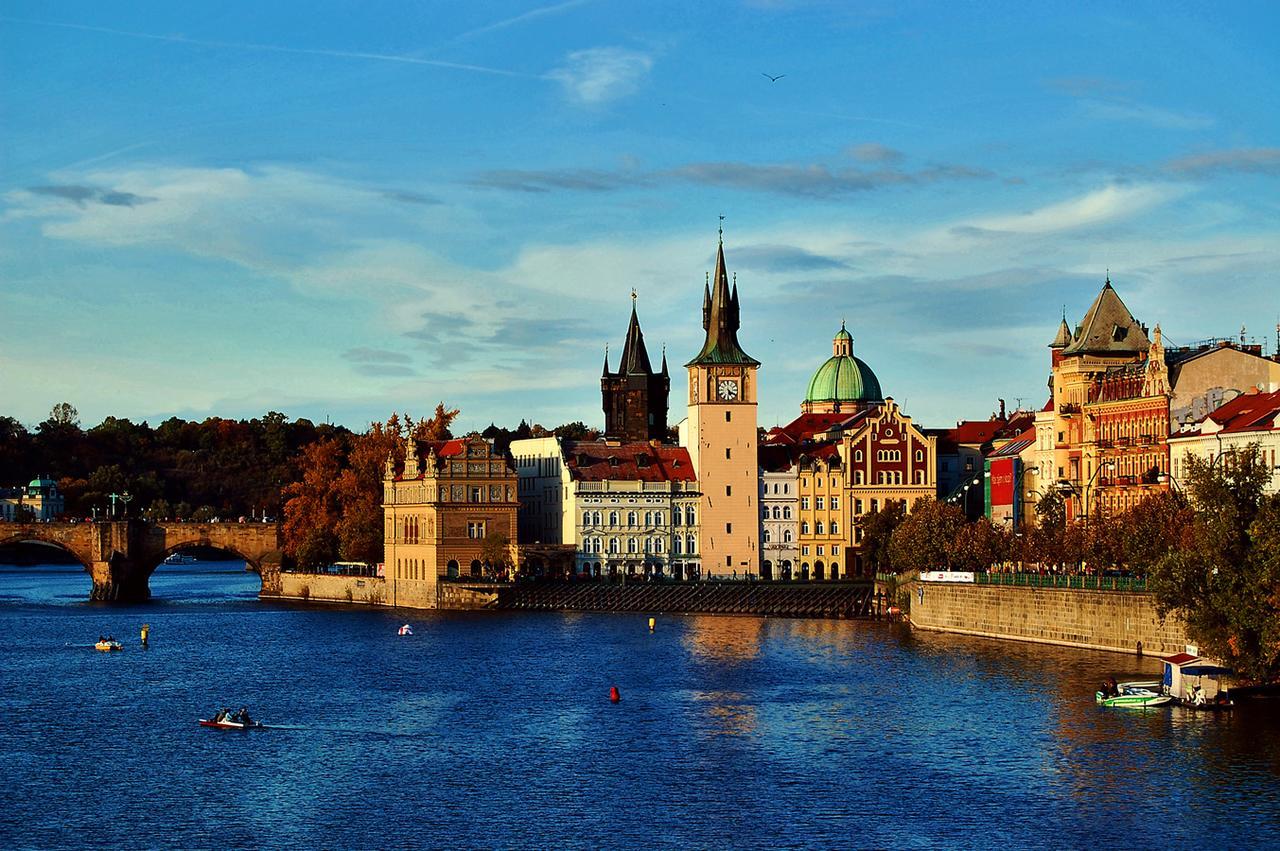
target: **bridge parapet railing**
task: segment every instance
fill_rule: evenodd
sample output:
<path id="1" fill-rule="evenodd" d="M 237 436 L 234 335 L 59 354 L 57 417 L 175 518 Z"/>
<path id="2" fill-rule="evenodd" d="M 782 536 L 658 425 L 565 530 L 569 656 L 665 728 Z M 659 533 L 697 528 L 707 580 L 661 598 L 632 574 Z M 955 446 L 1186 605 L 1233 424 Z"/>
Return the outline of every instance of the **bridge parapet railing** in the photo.
<path id="1" fill-rule="evenodd" d="M 979 572 L 974 574 L 975 584 L 1062 589 L 1137 592 L 1143 592 L 1147 590 L 1146 578 L 1141 576 L 1117 576 L 1074 574 L 1048 574 L 1008 572 Z"/>

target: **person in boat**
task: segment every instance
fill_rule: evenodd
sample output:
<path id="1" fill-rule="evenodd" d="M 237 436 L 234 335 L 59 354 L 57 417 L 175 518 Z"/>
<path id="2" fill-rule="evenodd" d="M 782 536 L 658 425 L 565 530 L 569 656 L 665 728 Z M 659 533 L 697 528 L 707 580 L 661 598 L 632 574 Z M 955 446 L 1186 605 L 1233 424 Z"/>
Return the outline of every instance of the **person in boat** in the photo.
<path id="1" fill-rule="evenodd" d="M 245 707 L 241 707 L 239 711 L 236 715 L 238 722 L 246 726 L 250 726 L 253 723 Z"/>

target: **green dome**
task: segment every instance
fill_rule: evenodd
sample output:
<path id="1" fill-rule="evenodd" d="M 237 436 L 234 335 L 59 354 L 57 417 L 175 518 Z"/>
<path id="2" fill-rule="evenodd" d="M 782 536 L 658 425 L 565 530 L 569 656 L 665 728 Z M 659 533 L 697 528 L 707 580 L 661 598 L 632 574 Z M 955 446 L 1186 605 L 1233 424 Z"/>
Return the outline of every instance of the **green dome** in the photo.
<path id="1" fill-rule="evenodd" d="M 884 401 L 878 380 L 868 365 L 857 357 L 850 355 L 838 355 L 830 358 L 816 371 L 808 387 L 806 402 L 875 402 Z M 842 329 L 842 334 L 849 335 Z"/>

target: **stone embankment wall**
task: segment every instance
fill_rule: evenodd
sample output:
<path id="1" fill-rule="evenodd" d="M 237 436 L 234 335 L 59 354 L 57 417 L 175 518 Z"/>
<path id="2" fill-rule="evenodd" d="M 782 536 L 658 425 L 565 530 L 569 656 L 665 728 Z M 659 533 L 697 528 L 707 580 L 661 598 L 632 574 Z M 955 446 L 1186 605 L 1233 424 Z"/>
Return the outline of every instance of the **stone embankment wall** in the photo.
<path id="1" fill-rule="evenodd" d="M 386 584 L 384 579 L 379 577 L 357 577 L 302 573 L 280 572 L 279 577 L 279 591 L 272 594 L 264 585 L 263 598 L 278 598 L 369 605 L 386 605 Z"/>
<path id="2" fill-rule="evenodd" d="M 1189 642 L 1183 622 L 1174 616 L 1160 622 L 1152 595 L 1146 593 L 1060 589 L 917 581 L 903 588 L 910 596 L 909 612 L 912 625 L 920 629 L 1112 651 L 1134 653 L 1140 647 L 1146 655 L 1166 655 L 1182 651 Z"/>

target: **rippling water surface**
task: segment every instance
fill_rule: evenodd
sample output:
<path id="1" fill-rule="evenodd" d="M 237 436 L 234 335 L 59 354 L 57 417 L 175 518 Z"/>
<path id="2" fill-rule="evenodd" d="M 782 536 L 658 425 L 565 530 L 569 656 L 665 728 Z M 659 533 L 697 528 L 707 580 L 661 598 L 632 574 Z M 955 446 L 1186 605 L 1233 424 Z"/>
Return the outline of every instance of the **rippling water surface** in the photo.
<path id="1" fill-rule="evenodd" d="M 0 847 L 660 847 L 1071 847 L 1275 844 L 1280 833 L 1280 722 L 1273 708 L 1256 708 L 1218 717 L 1176 710 L 1122 711 L 1094 706 L 1092 688 L 1106 676 L 1151 678 L 1157 665 L 1117 655 L 909 633 L 880 624 L 748 618 L 661 616 L 652 635 L 644 617 L 627 615 L 395 613 L 259 603 L 257 577 L 230 563 L 160 568 L 149 605 L 121 608 L 88 604 L 89 579 L 73 567 L 0 567 L 0 768 L 7 794 L 0 812 Z M 243 734 L 202 729 L 193 722 L 222 705 L 245 706 L 278 729 Z M 123 653 L 97 654 L 90 645 L 103 632 L 125 640 Z M 141 649 L 137 632 L 144 621 L 152 626 L 151 648 Z M 606 698 L 615 683 L 624 697 L 616 706 Z M 413 624 L 414 637 L 395 635 L 402 622 Z"/>

